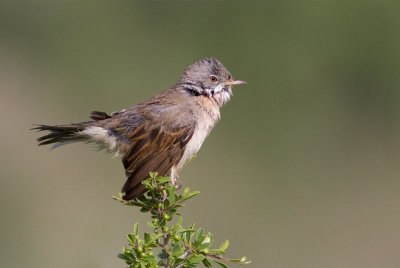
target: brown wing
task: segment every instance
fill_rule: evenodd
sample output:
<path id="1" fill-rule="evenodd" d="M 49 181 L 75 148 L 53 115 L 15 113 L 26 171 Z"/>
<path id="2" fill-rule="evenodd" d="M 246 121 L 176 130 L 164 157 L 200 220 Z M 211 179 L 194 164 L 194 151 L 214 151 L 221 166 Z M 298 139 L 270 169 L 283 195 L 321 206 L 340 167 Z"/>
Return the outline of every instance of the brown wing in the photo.
<path id="1" fill-rule="evenodd" d="M 147 191 L 141 181 L 149 177 L 149 172 L 157 172 L 161 176 L 166 176 L 174 165 L 178 164 L 184 152 L 186 145 L 191 138 L 195 127 L 192 123 L 185 125 L 175 129 L 168 129 L 161 125 L 148 129 L 149 124 L 143 123 L 129 136 L 129 140 L 133 141 L 128 151 L 122 159 L 126 172 L 127 180 L 122 189 L 125 194 L 123 198 L 126 200 L 130 200 L 139 196 Z"/>
<path id="2" fill-rule="evenodd" d="M 111 118 L 111 116 L 104 112 L 96 111 L 92 111 L 90 117 L 92 119 L 96 121 L 103 120 L 110 118 Z"/>

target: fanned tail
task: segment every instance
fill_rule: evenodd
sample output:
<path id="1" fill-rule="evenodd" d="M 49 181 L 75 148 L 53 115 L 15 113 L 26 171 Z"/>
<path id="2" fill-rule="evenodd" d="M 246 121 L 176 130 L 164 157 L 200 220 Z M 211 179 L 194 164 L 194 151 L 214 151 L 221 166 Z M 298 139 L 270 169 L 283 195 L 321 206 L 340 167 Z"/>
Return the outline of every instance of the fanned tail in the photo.
<path id="1" fill-rule="evenodd" d="M 54 144 L 52 149 L 62 145 L 65 145 L 71 143 L 87 140 L 87 137 L 86 137 L 80 133 L 85 129 L 85 125 L 75 124 L 70 125 L 57 125 L 53 126 L 47 125 L 39 125 L 32 130 L 43 131 L 48 131 L 51 133 L 38 138 L 39 146 L 44 145 L 50 144 Z"/>
<path id="2" fill-rule="evenodd" d="M 92 126 L 96 126 L 98 121 L 102 121 L 111 118 L 111 116 L 104 112 L 96 111 L 92 111 L 90 117 L 93 121 L 62 125 L 38 125 L 31 130 L 44 131 L 49 131 L 50 133 L 39 138 L 36 140 L 39 142 L 39 146 L 44 145 L 50 144 L 54 144 L 51 149 L 64 145 L 76 142 L 83 141 L 89 141 L 90 137 L 82 132 L 88 127 Z"/>

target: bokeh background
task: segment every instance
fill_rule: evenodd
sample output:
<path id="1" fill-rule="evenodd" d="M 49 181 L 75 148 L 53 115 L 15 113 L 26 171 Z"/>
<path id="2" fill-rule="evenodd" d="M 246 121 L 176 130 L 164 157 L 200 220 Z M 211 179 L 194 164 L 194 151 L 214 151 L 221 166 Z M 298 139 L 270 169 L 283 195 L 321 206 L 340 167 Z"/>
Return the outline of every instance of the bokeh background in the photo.
<path id="1" fill-rule="evenodd" d="M 34 122 L 50 124 L 85 121 L 92 110 L 117 111 L 137 103 L 174 84 L 187 65 L 203 56 L 217 57 L 237 78 L 248 81 L 247 85 L 234 88 L 234 98 L 222 111 L 222 119 L 205 142 L 198 156 L 181 174 L 183 185 L 202 192 L 199 198 L 191 200 L 183 211 L 187 225 L 194 221 L 216 235 L 216 245 L 228 238 L 231 243 L 229 255 L 235 257 L 247 256 L 253 260 L 251 267 L 298 268 L 327 267 L 399 267 L 400 259 L 400 90 L 400 19 L 398 6 L 388 1 L 168 1 L 61 1 L 47 2 L 1 1 L 0 6 L 0 94 L 1 134 L 0 175 L 0 261 L 2 267 L 124 267 L 124 263 L 116 257 L 125 241 L 124 235 L 132 230 L 133 222 L 138 221 L 144 229 L 146 218 L 136 210 L 122 206 L 111 199 L 125 182 L 121 161 L 86 145 L 76 144 L 50 151 L 44 147 L 37 147 L 35 139 L 40 135 L 29 130 Z"/>

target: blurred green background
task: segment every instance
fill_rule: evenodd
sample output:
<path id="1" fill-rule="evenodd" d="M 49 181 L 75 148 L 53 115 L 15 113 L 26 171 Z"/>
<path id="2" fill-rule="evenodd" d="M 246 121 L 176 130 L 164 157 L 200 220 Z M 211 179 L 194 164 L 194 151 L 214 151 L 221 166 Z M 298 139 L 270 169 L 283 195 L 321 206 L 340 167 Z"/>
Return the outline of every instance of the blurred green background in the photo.
<path id="1" fill-rule="evenodd" d="M 33 123 L 52 124 L 85 121 L 92 110 L 111 112 L 129 107 L 174 84 L 189 63 L 206 56 L 216 57 L 239 79 L 247 81 L 247 85 L 234 88 L 234 97 L 222 111 L 222 119 L 205 142 L 198 156 L 181 174 L 183 185 L 201 191 L 201 196 L 190 201 L 184 211 L 186 224 L 195 223 L 215 233 L 217 245 L 226 238 L 231 242 L 229 256 L 234 257 L 247 256 L 253 260 L 251 267 L 297 268 L 324 267 L 398 267 L 400 262 L 400 90 L 400 19 L 398 6 L 388 1 L 282 1 L 262 2 L 240 1 L 96 1 L 14 2 L 2 1 L 0 5 L 0 108 L 1 115 L 0 260 L 2 267 L 124 267 L 124 263 L 116 257 L 125 241 L 124 235 L 131 231 L 134 220 L 145 226 L 146 218 L 136 210 L 124 207 L 110 198 L 120 190 L 124 180 L 124 173 L 120 160 L 82 144 L 76 144 L 50 151 L 44 147 L 37 147 L 35 139 L 40 135 L 30 130 Z"/>

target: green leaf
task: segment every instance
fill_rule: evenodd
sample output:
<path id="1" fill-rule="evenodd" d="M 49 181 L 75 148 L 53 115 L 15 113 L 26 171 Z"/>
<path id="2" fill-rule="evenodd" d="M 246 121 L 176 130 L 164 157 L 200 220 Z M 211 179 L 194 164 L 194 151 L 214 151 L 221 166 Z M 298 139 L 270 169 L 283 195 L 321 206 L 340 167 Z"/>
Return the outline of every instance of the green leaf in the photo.
<path id="1" fill-rule="evenodd" d="M 155 241 L 164 235 L 165 234 L 162 233 L 158 234 L 151 234 L 151 240 Z"/>
<path id="2" fill-rule="evenodd" d="M 152 247 L 157 247 L 157 243 L 156 242 L 159 238 L 163 236 L 163 233 L 159 234 L 156 234 L 152 233 L 151 235 L 150 233 L 150 237 L 148 241 L 147 243 L 146 241 L 146 245 Z"/>
<path id="3" fill-rule="evenodd" d="M 172 249 L 172 255 L 176 256 L 177 257 L 184 253 L 185 248 L 178 244 L 175 244 Z"/>
<path id="4" fill-rule="evenodd" d="M 179 217 L 177 223 L 178 225 L 182 225 L 183 218 L 181 217 Z"/>
<path id="5" fill-rule="evenodd" d="M 194 222 L 190 227 L 191 230 L 192 228 L 193 232 L 186 232 L 184 236 L 182 237 L 184 237 L 184 241 L 187 242 L 189 242 L 192 238 L 194 234 L 194 230 L 195 224 Z"/>
<path id="6" fill-rule="evenodd" d="M 218 264 L 224 268 L 230 268 L 228 266 L 221 262 L 216 260 L 213 260 L 214 262 Z"/>
<path id="7" fill-rule="evenodd" d="M 170 177 L 159 177 L 158 176 L 157 181 L 159 184 L 163 184 L 168 182 L 172 180 L 171 179 Z"/>
<path id="8" fill-rule="evenodd" d="M 248 257 L 245 256 L 240 259 L 229 259 L 230 262 L 238 263 L 243 264 L 248 264 L 252 262 L 246 258 Z"/>
<path id="9" fill-rule="evenodd" d="M 131 233 L 126 236 L 128 237 L 126 237 L 130 245 L 134 245 L 136 241 L 136 236 L 133 234 Z"/>
<path id="10" fill-rule="evenodd" d="M 170 264 L 173 264 L 174 262 L 174 258 L 171 257 L 173 256 L 169 256 L 168 261 L 169 259 Z"/>
<path id="11" fill-rule="evenodd" d="M 152 228 L 157 228 L 157 225 L 152 222 L 154 221 L 149 221 L 148 220 L 147 225 Z"/>
<path id="12" fill-rule="evenodd" d="M 195 230 L 193 229 L 184 229 L 176 232 L 179 234 L 180 233 L 195 232 Z"/>
<path id="13" fill-rule="evenodd" d="M 184 230 L 182 226 L 181 225 L 177 223 L 174 227 L 174 231 L 177 233 L 182 233 L 183 229 Z"/>
<path id="14" fill-rule="evenodd" d="M 204 231 L 204 230 L 203 228 L 199 228 L 196 233 L 195 240 L 196 243 L 199 242 L 200 239 Z"/>
<path id="15" fill-rule="evenodd" d="M 119 258 L 126 261 L 131 261 L 134 259 L 132 259 L 126 255 L 124 254 L 118 254 L 118 258 Z"/>
<path id="16" fill-rule="evenodd" d="M 159 252 L 161 253 L 157 254 L 158 257 L 163 260 L 164 259 L 166 259 L 166 255 L 165 252 Z"/>
<path id="17" fill-rule="evenodd" d="M 150 241 L 150 234 L 148 233 L 144 233 L 144 240 L 146 245 L 148 245 Z"/>
<path id="18" fill-rule="evenodd" d="M 190 192 L 190 188 L 188 187 L 186 187 L 183 192 L 182 196 L 184 197 Z"/>
<path id="19" fill-rule="evenodd" d="M 222 244 L 221 245 L 219 249 L 223 251 L 224 251 L 228 248 L 229 244 L 229 241 L 227 240 Z"/>
<path id="20" fill-rule="evenodd" d="M 189 259 L 189 263 L 193 264 L 197 264 L 201 262 L 202 262 L 203 259 L 205 259 L 205 256 L 200 254 L 198 255 L 194 255 Z"/>
<path id="21" fill-rule="evenodd" d="M 205 257 L 202 261 L 205 266 L 207 267 L 211 267 L 212 265 L 212 263 L 206 258 Z"/>
<path id="22" fill-rule="evenodd" d="M 198 248 L 201 244 L 205 238 L 205 236 L 201 236 L 203 237 L 199 237 L 201 238 L 193 243 L 193 247 L 194 249 L 198 249 Z"/>
<path id="23" fill-rule="evenodd" d="M 211 244 L 211 240 L 209 236 L 205 236 L 203 240 L 199 246 L 197 246 L 197 250 L 201 251 L 202 250 L 210 246 Z"/>
<path id="24" fill-rule="evenodd" d="M 183 237 L 183 241 L 187 243 L 188 242 L 190 241 L 191 237 L 191 235 L 194 233 L 192 232 L 187 232 L 181 237 Z"/>
<path id="25" fill-rule="evenodd" d="M 144 261 L 152 263 L 150 262 L 156 262 L 156 260 L 155 256 L 147 256 L 143 258 Z"/>
<path id="26" fill-rule="evenodd" d="M 138 223 L 135 223 L 134 226 L 134 233 L 133 233 L 136 237 L 138 235 L 138 231 L 139 227 Z"/>
<path id="27" fill-rule="evenodd" d="M 168 199 L 170 203 L 170 204 L 174 204 L 176 200 L 175 190 L 174 186 L 173 188 L 171 188 L 167 190 L 168 194 Z"/>
<path id="28" fill-rule="evenodd" d="M 147 201 L 147 197 L 146 199 L 145 195 L 142 195 L 138 197 L 137 200 L 144 202 Z"/>
<path id="29" fill-rule="evenodd" d="M 164 208 L 166 208 L 170 206 L 170 204 L 167 198 L 164 202 Z"/>
<path id="30" fill-rule="evenodd" d="M 213 242 L 213 234 L 209 232 L 208 231 L 208 235 L 207 235 L 210 239 L 210 244 L 214 243 Z"/>
<path id="31" fill-rule="evenodd" d="M 143 207 L 139 210 L 142 212 L 147 212 L 150 210 L 148 209 L 144 207 Z"/>
<path id="32" fill-rule="evenodd" d="M 143 184 L 147 187 L 145 188 L 153 188 L 153 187 L 148 180 L 143 180 L 142 183 Z"/>
<path id="33" fill-rule="evenodd" d="M 199 192 L 201 191 L 196 191 L 189 193 L 185 198 L 184 196 L 184 201 L 185 201 L 201 193 Z"/>
<path id="34" fill-rule="evenodd" d="M 209 250 L 210 253 L 215 254 L 225 254 L 225 251 L 224 251 L 220 249 L 213 249 Z"/>

